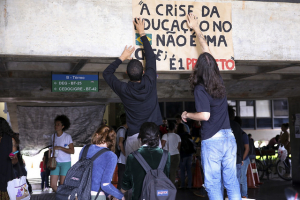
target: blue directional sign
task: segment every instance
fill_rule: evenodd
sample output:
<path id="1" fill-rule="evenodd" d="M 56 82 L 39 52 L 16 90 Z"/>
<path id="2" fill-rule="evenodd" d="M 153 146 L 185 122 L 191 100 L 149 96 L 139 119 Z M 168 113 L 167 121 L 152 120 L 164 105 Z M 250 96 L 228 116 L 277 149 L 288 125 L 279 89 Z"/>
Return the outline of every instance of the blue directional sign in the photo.
<path id="1" fill-rule="evenodd" d="M 98 89 L 99 79 L 98 75 L 86 75 L 60 74 L 52 74 L 52 92 L 98 92 Z"/>

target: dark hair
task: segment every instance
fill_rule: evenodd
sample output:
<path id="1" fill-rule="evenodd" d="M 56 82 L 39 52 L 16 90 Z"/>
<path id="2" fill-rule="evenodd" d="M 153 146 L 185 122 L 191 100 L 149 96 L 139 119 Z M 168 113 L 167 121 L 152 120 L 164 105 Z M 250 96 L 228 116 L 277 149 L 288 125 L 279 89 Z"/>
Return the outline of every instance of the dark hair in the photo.
<path id="1" fill-rule="evenodd" d="M 124 113 L 120 115 L 121 126 L 122 125 L 126 124 L 126 114 Z"/>
<path id="2" fill-rule="evenodd" d="M 235 111 L 233 107 L 233 106 L 228 105 L 228 112 L 229 118 L 230 120 L 234 120 L 235 116 Z"/>
<path id="3" fill-rule="evenodd" d="M 277 140 L 277 143 L 280 137 L 280 135 L 276 135 L 275 138 L 276 142 Z"/>
<path id="4" fill-rule="evenodd" d="M 174 122 L 169 122 L 168 128 L 170 131 L 175 130 L 175 126 L 176 126 Z"/>
<path id="5" fill-rule="evenodd" d="M 55 118 L 54 122 L 55 120 L 55 122 L 60 121 L 64 127 L 64 128 L 61 130 L 66 131 L 68 128 L 69 130 L 70 124 L 71 126 L 69 118 L 65 115 L 59 115 Z"/>
<path id="6" fill-rule="evenodd" d="M 175 119 L 181 119 L 181 115 L 180 114 L 176 114 Z"/>
<path id="7" fill-rule="evenodd" d="M 187 132 L 185 129 L 185 127 L 183 123 L 180 123 L 177 127 L 177 134 L 181 134 Z"/>
<path id="8" fill-rule="evenodd" d="M 159 144 L 159 131 L 158 127 L 155 123 L 151 122 L 146 122 L 144 123 L 143 123 L 140 129 L 140 131 L 138 137 L 139 138 L 141 139 L 142 143 L 142 144 L 146 144 L 150 147 L 157 147 Z"/>
<path id="9" fill-rule="evenodd" d="M 11 128 L 9 124 L 8 123 L 4 118 L 0 117 L 0 137 L 3 137 L 5 133 L 6 134 L 10 136 L 13 137 L 14 137 L 14 133 Z"/>
<path id="10" fill-rule="evenodd" d="M 203 85 L 207 93 L 211 95 L 214 98 L 220 99 L 225 97 L 226 93 L 226 90 L 222 80 L 218 66 L 216 61 L 212 55 L 206 52 L 201 54 L 200 54 L 194 69 L 189 79 L 190 85 L 191 88 L 193 93 L 196 86 L 197 85 Z"/>
<path id="11" fill-rule="evenodd" d="M 99 128 L 98 129 L 92 136 L 91 143 L 97 145 L 106 143 L 108 148 L 112 151 L 114 152 L 115 151 L 116 133 L 113 129 L 106 125 L 104 125 Z"/>
<path id="12" fill-rule="evenodd" d="M 165 117 L 163 117 L 163 120 L 167 120 L 167 118 Z"/>
<path id="13" fill-rule="evenodd" d="M 242 125 L 242 120 L 240 116 L 236 116 L 234 119 L 234 121 L 236 121 L 241 127 Z"/>
<path id="14" fill-rule="evenodd" d="M 289 123 L 285 123 L 281 125 L 284 126 L 287 130 L 289 127 Z"/>
<path id="15" fill-rule="evenodd" d="M 127 66 L 127 73 L 131 81 L 140 81 L 142 79 L 143 71 L 143 67 L 142 63 L 138 60 L 137 59 L 134 59 L 130 60 L 130 61 Z"/>
<path id="16" fill-rule="evenodd" d="M 248 137 L 252 137 L 252 134 L 248 134 Z"/>

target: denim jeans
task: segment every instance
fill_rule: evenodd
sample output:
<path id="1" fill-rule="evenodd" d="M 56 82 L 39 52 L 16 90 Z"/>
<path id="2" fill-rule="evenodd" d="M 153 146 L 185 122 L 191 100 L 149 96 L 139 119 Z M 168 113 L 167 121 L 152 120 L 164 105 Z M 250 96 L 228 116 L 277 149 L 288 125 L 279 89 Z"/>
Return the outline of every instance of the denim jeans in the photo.
<path id="1" fill-rule="evenodd" d="M 186 157 L 180 158 L 180 172 L 181 186 L 182 188 L 185 187 L 185 171 L 187 172 L 188 180 L 188 188 L 191 188 L 192 186 L 192 175 L 191 168 L 192 156 L 190 156 Z"/>
<path id="2" fill-rule="evenodd" d="M 236 164 L 236 168 L 237 172 L 236 172 L 238 181 L 239 183 L 239 187 L 241 183 L 241 169 L 242 165 L 240 164 Z"/>
<path id="3" fill-rule="evenodd" d="M 201 142 L 201 150 L 202 164 L 204 172 L 204 185 L 207 192 L 210 200 L 223 200 L 222 188 L 223 183 L 227 191 L 228 196 L 230 200 L 241 200 L 241 197 L 239 183 L 236 175 L 236 158 L 237 148 L 236 141 L 231 129 L 223 129 L 218 131 L 214 136 L 208 139 Z"/>
<path id="4" fill-rule="evenodd" d="M 244 160 L 244 163 L 242 167 L 241 168 L 241 195 L 244 197 L 248 197 L 247 192 L 247 172 L 248 166 L 250 163 L 250 159 L 248 158 Z"/>

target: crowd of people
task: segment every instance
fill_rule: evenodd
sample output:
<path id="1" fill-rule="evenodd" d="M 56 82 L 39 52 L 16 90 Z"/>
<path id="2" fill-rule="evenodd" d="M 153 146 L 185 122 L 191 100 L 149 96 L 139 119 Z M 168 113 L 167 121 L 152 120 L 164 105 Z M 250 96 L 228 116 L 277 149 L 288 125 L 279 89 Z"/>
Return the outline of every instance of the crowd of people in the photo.
<path id="1" fill-rule="evenodd" d="M 187 24 L 196 33 L 201 49 L 201 53 L 189 79 L 191 90 L 195 97 L 196 113 L 183 111 L 181 115 L 176 116 L 176 121 L 172 122 L 162 118 L 159 107 L 156 86 L 157 82 L 156 57 L 146 36 L 144 29 L 144 19 L 136 18 L 133 22 L 144 46 L 146 62 L 145 71 L 141 62 L 130 57 L 135 48 L 126 46 L 121 56 L 108 66 L 103 73 L 103 78 L 111 88 L 121 99 L 126 112 L 120 116 L 121 126 L 115 130 L 103 124 L 92 136 L 86 158 L 90 158 L 103 149 L 109 149 L 93 161 L 91 194 L 92 199 L 103 200 L 107 197 L 111 199 L 124 199 L 124 194 L 131 191 L 131 200 L 139 200 L 143 194 L 143 182 L 147 173 L 136 155 L 140 155 L 151 169 L 159 169 L 165 150 L 169 153 L 161 170 L 175 185 L 177 168 L 180 167 L 180 182 L 179 189 L 192 188 L 192 172 L 191 168 L 192 156 L 195 152 L 195 145 L 191 136 L 201 136 L 201 162 L 204 174 L 204 186 L 210 199 L 215 200 L 223 199 L 223 189 L 226 188 L 229 199 L 234 200 L 239 200 L 243 197 L 247 197 L 247 169 L 250 162 L 249 151 L 251 152 L 252 141 L 241 128 L 241 119 L 236 116 L 232 107 L 228 107 L 225 87 L 216 61 L 212 55 L 199 26 L 198 18 L 191 13 L 187 17 Z M 41 165 L 42 189 L 49 187 L 47 178 L 50 174 L 50 186 L 54 192 L 57 191 L 58 184 L 63 185 L 68 171 L 71 167 L 71 154 L 74 154 L 74 147 L 71 135 L 66 133 L 71 124 L 67 116 L 61 115 L 54 118 L 55 132 L 52 136 L 49 152 L 45 153 Z M 0 158 L 0 162 L 5 164 L 0 164 L 0 200 L 9 199 L 6 191 L 7 182 L 18 175 L 13 166 L 18 163 L 24 167 L 23 160 L 16 155 L 8 157 L 11 152 L 16 152 L 19 141 L 5 120 L 0 117 Z M 127 66 L 127 71 L 130 81 L 126 83 L 118 80 L 114 73 L 121 63 L 126 60 L 130 60 Z M 288 147 L 288 127 L 284 126 L 280 141 Z M 118 168 L 118 184 L 116 189 L 111 182 L 116 164 Z M 47 164 L 54 156 L 57 163 L 55 169 L 49 171 Z M 188 119 L 195 120 L 191 128 L 185 123 Z M 85 146 L 80 153 L 81 159 Z M 96 195 L 100 189 L 100 195 Z M 273 139 L 270 146 L 274 143 Z"/>

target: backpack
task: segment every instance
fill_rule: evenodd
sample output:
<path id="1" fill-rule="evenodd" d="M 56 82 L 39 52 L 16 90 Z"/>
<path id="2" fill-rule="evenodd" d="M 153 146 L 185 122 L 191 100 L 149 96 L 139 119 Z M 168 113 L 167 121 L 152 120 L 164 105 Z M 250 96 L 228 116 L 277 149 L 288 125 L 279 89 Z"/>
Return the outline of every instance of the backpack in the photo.
<path id="1" fill-rule="evenodd" d="M 103 149 L 99 151 L 91 158 L 87 158 L 88 148 L 89 150 L 90 145 L 88 145 L 84 148 L 81 159 L 72 166 L 67 173 L 65 179 L 64 184 L 59 186 L 58 187 L 56 194 L 56 200 L 74 200 L 77 198 L 76 197 L 80 200 L 86 199 L 89 200 L 91 199 L 91 186 L 93 163 L 93 161 L 97 158 L 102 154 L 110 150 L 106 149 Z M 101 184 L 99 190 L 95 199 L 97 199 L 101 189 Z"/>
<path id="2" fill-rule="evenodd" d="M 256 157 L 256 152 L 254 144 L 254 140 L 252 138 L 250 139 L 249 137 L 249 154 L 247 155 L 255 155 Z"/>
<path id="3" fill-rule="evenodd" d="M 125 142 L 127 138 L 127 130 L 124 126 L 120 126 L 116 131 L 117 134 L 120 129 L 125 129 L 126 130 L 125 134 L 125 138 L 123 140 L 123 144 L 125 148 Z M 119 159 L 121 152 L 121 150 L 119 150 L 119 143 L 118 145 L 116 141 L 115 148 L 115 153 Z"/>
<path id="4" fill-rule="evenodd" d="M 163 149 L 163 154 L 159 165 L 157 169 L 151 169 L 151 168 L 142 156 L 138 151 L 134 151 L 132 154 L 137 160 L 139 162 L 146 172 L 146 176 L 144 178 L 141 195 L 139 199 L 142 200 L 175 200 L 177 191 L 176 188 L 169 178 L 167 177 L 163 171 L 167 161 L 168 157 L 168 151 L 164 150 Z"/>
<path id="5" fill-rule="evenodd" d="M 181 151 L 187 154 L 191 154 L 196 153 L 196 143 L 186 135 L 185 134 L 182 138 L 181 145 Z"/>

